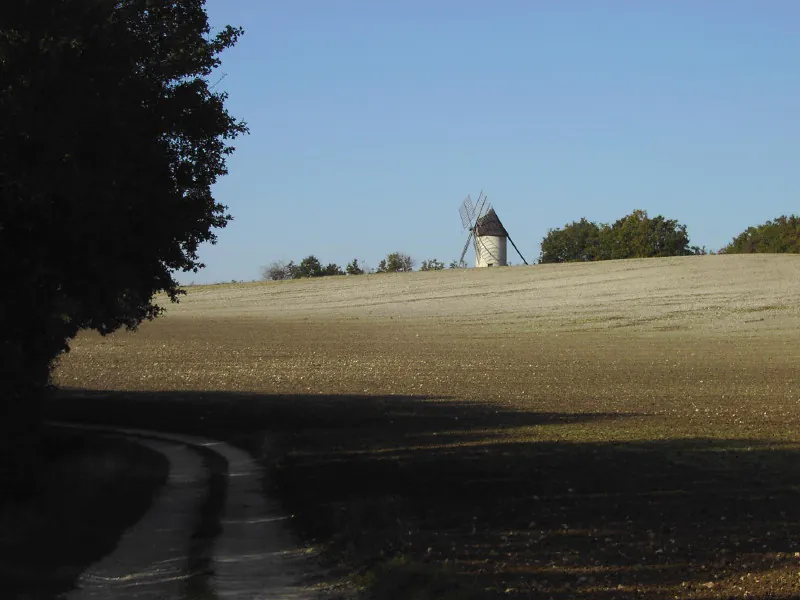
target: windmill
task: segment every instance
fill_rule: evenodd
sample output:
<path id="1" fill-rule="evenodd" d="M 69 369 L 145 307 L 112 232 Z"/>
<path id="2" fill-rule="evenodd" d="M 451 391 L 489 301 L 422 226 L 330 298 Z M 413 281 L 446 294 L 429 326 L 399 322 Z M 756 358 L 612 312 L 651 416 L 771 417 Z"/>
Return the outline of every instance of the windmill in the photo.
<path id="1" fill-rule="evenodd" d="M 485 195 L 481 190 L 477 203 L 473 204 L 471 197 L 467 196 L 460 206 L 459 211 L 464 229 L 469 231 L 468 237 L 460 256 L 459 263 L 464 265 L 464 259 L 472 241 L 475 252 L 475 267 L 507 266 L 507 247 L 506 240 L 510 242 L 522 260 L 524 264 L 528 264 L 514 243 Z"/>

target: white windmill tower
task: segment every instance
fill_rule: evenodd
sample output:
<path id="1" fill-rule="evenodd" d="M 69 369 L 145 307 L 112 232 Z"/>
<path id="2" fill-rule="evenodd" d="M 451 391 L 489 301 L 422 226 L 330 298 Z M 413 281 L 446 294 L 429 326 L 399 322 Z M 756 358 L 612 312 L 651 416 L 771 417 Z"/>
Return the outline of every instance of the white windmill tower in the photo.
<path id="1" fill-rule="evenodd" d="M 461 254 L 459 262 L 464 265 L 464 258 L 469 248 L 470 242 L 474 242 L 475 256 L 475 267 L 507 266 L 507 241 L 511 243 L 524 264 L 528 264 L 516 246 L 491 205 L 487 201 L 487 197 L 481 192 L 476 206 L 468 195 L 461 205 L 459 211 L 464 229 L 469 229 L 469 235 Z"/>

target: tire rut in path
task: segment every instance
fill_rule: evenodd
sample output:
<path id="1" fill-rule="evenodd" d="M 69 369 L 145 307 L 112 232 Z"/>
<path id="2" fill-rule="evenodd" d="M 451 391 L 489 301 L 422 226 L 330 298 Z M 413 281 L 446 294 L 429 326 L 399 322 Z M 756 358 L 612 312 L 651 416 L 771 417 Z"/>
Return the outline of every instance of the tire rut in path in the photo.
<path id="1" fill-rule="evenodd" d="M 268 502 L 264 495 L 263 469 L 248 453 L 226 444 L 213 446 L 228 460 L 229 470 L 228 496 L 221 523 L 222 530 L 214 550 L 214 585 L 218 598 L 229 600 L 262 599 L 291 600 L 314 597 L 300 582 L 309 565 L 293 542 L 276 503 Z"/>
<path id="2" fill-rule="evenodd" d="M 189 536 L 194 529 L 197 515 L 206 496 L 208 474 L 198 453 L 183 444 L 151 439 L 139 439 L 138 442 L 164 454 L 171 464 L 167 481 L 142 519 L 124 533 L 114 551 L 94 564 L 78 578 L 76 589 L 66 595 L 67 600 L 82 600 L 92 598 L 105 598 L 145 600 L 160 598 L 182 598 L 189 578 Z"/>
<path id="3" fill-rule="evenodd" d="M 91 567 L 79 580 L 80 589 L 67 596 L 68 600 L 107 597 L 147 600 L 151 598 L 197 598 L 225 600 L 310 600 L 318 596 L 301 582 L 309 572 L 309 562 L 291 535 L 277 503 L 264 498 L 264 470 L 248 453 L 226 443 L 199 437 L 135 429 L 59 424 L 83 429 L 128 436 L 166 454 L 171 466 L 168 481 L 146 515 L 124 535 L 115 551 Z M 204 510 L 220 515 L 218 525 L 196 517 Z M 220 499 L 220 485 L 224 486 L 222 507 L 213 498 Z M 179 543 L 178 524 L 183 528 L 183 543 Z M 227 463 L 227 472 L 222 473 L 221 463 Z M 157 550 L 170 556 L 160 559 Z M 181 485 L 192 489 L 191 493 L 181 489 Z"/>

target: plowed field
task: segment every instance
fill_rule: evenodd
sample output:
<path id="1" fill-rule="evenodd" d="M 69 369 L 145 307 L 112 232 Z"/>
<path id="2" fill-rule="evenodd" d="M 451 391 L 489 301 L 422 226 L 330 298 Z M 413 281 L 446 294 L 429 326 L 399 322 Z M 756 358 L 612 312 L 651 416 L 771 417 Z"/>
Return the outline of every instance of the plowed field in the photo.
<path id="1" fill-rule="evenodd" d="M 77 391 L 58 408 L 82 417 L 224 437 L 258 451 L 266 438 L 276 442 L 264 455 L 279 486 L 272 490 L 294 514 L 296 530 L 323 549 L 332 564 L 378 598 L 740 598 L 791 598 L 800 592 L 800 256 L 753 255 L 696 257 L 331 278 L 313 280 L 193 287 L 165 316 L 135 332 L 109 336 L 81 335 L 57 371 L 57 384 Z"/>

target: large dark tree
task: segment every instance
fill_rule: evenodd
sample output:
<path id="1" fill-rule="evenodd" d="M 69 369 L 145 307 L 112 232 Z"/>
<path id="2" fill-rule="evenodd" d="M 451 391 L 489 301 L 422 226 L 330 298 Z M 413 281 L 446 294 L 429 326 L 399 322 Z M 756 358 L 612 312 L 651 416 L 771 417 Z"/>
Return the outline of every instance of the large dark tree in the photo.
<path id="1" fill-rule="evenodd" d="M 158 291 L 175 301 L 180 291 L 173 274 L 202 268 L 196 253 L 201 242 L 215 242 L 214 229 L 224 227 L 231 217 L 211 193 L 212 184 L 226 172 L 226 156 L 233 150 L 229 142 L 247 129 L 225 110 L 226 94 L 212 90 L 209 80 L 223 50 L 234 44 L 242 31 L 228 26 L 212 34 L 202 0 L 15 0 L 0 7 L 0 277 L 4 290 L 0 298 L 0 432 L 7 443 L 11 434 L 25 438 L 36 423 L 36 405 L 54 362 L 79 330 L 90 328 L 105 334 L 124 326 L 132 328 L 162 312 L 152 299 Z"/>

